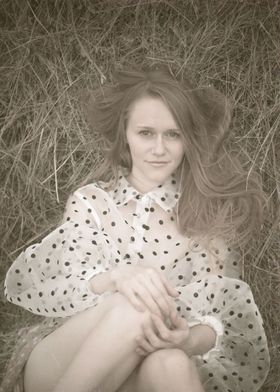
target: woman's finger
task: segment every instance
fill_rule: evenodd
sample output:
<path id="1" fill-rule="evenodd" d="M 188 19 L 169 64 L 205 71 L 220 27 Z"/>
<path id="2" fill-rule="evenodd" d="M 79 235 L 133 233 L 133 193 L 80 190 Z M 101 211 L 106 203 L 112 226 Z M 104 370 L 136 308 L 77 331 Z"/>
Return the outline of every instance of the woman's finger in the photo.
<path id="1" fill-rule="evenodd" d="M 137 354 L 141 356 L 146 356 L 148 353 L 144 350 L 139 347 L 137 347 L 136 350 Z"/>
<path id="2" fill-rule="evenodd" d="M 132 288 L 128 287 L 124 288 L 120 291 L 130 302 L 134 307 L 137 310 L 141 312 L 145 311 L 146 309 L 145 305 L 137 298 Z"/>
<path id="3" fill-rule="evenodd" d="M 140 336 L 136 338 L 136 340 L 138 347 L 148 353 L 151 353 L 155 351 L 155 349 L 145 337 L 141 336 Z"/>
<path id="4" fill-rule="evenodd" d="M 159 349 L 163 347 L 164 345 L 162 341 L 156 333 L 156 330 L 153 323 L 148 323 L 150 324 L 146 324 L 142 325 L 142 326 L 144 337 L 150 344 L 150 345 L 156 349 Z"/>
<path id="5" fill-rule="evenodd" d="M 141 283 L 149 292 L 153 299 L 156 303 L 164 315 L 169 315 L 171 308 L 170 310 L 170 306 L 167 296 L 166 298 L 166 294 L 163 289 L 157 286 L 158 283 L 153 281 L 152 279 L 150 280 L 146 280 L 148 279 L 141 278 Z"/>
<path id="6" fill-rule="evenodd" d="M 139 296 L 141 300 L 147 307 L 150 311 L 159 315 L 160 317 L 161 315 L 161 311 L 158 305 L 154 300 L 150 292 L 149 291 L 141 282 L 136 281 L 134 282 L 133 283 L 133 289 L 135 293 Z"/>
<path id="7" fill-rule="evenodd" d="M 178 297 L 179 293 L 178 292 L 171 284 L 162 272 L 158 271 L 160 278 L 168 294 L 172 296 L 173 297 Z"/>
<path id="8" fill-rule="evenodd" d="M 177 310 L 178 309 L 173 309 L 173 310 L 170 314 L 170 320 L 174 327 L 178 327 L 179 320 L 180 316 Z"/>
<path id="9" fill-rule="evenodd" d="M 177 311 L 177 310 L 173 313 L 171 313 L 170 318 L 171 321 L 173 325 L 176 329 L 180 329 L 183 330 L 188 329 L 188 324 L 185 318 L 181 317 Z"/>
<path id="10" fill-rule="evenodd" d="M 166 288 L 163 283 L 160 277 L 156 276 L 158 277 L 156 279 L 152 278 L 152 281 L 153 283 L 162 294 L 164 296 L 162 297 L 166 303 L 166 305 L 168 309 L 168 315 L 174 310 L 176 310 L 176 307 L 173 299 L 169 297 L 171 296 L 170 295 L 167 291 Z M 177 291 L 176 292 L 177 294 Z"/>
<path id="11" fill-rule="evenodd" d="M 152 320 L 160 336 L 163 340 L 168 342 L 176 346 L 180 345 L 183 342 L 187 341 L 189 337 L 189 331 L 187 323 L 184 319 L 184 324 L 185 328 L 181 329 L 172 330 L 168 329 L 164 323 L 160 318 L 155 315 L 151 315 Z"/>
<path id="12" fill-rule="evenodd" d="M 153 323 L 159 334 L 162 339 L 168 341 L 170 338 L 170 328 L 169 330 L 163 321 L 163 320 L 156 315 L 152 314 L 151 316 Z"/>

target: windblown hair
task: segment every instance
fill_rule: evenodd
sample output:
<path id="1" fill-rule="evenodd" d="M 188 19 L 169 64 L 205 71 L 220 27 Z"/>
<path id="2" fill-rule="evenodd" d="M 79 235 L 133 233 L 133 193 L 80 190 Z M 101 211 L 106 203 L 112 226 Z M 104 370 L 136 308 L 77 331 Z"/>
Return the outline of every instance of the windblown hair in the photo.
<path id="1" fill-rule="evenodd" d="M 117 171 L 120 165 L 131 170 L 132 162 L 126 139 L 126 126 L 131 106 L 141 97 L 149 96 L 161 99 L 168 107 L 182 132 L 185 152 L 182 162 L 178 169 L 181 196 L 177 206 L 177 221 L 180 232 L 191 238 L 202 239 L 222 238 L 230 245 L 234 245 L 244 249 L 262 225 L 266 201 L 258 174 L 247 169 L 242 159 L 240 152 L 226 146 L 230 131 L 231 111 L 230 104 L 224 95 L 212 87 L 195 87 L 184 77 L 174 77 L 168 69 L 160 67 L 146 70 L 123 70 L 116 73 L 112 85 L 99 89 L 93 93 L 93 98 L 86 108 L 89 121 L 95 131 L 100 134 L 103 141 L 105 156 L 94 176 L 95 180 L 107 181 L 116 177 Z"/>

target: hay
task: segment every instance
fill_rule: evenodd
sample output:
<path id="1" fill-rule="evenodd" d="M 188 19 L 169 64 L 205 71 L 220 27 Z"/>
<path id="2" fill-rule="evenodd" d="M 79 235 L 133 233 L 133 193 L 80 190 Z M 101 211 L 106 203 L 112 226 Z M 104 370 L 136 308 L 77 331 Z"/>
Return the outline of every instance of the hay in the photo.
<path id="1" fill-rule="evenodd" d="M 230 97 L 234 106 L 232 143 L 236 144 L 247 154 L 249 167 L 258 169 L 262 175 L 264 186 L 270 201 L 270 209 L 260 238 L 245 261 L 245 276 L 251 286 L 264 319 L 272 358 L 272 369 L 262 392 L 280 391 L 280 377 L 277 365 L 280 361 L 280 331 L 278 316 L 280 287 L 279 270 L 279 163 L 280 159 L 279 114 L 280 69 L 279 64 L 279 19 L 280 5 L 278 0 L 164 0 L 160 1 L 146 0 L 104 0 L 50 1 L 1 0 L 0 5 L 1 45 L 0 116 L 1 127 L 0 134 L 1 161 L 0 170 L 1 192 L 1 263 L 0 267 L 1 285 L 8 266 L 25 246 L 40 239 L 56 225 L 61 215 L 67 197 L 94 168 L 102 156 L 97 137 L 90 130 L 83 117 L 80 107 L 83 88 L 99 86 L 109 79 L 115 65 L 167 62 L 174 71 L 190 73 L 200 85 L 212 84 Z M 32 321 L 34 317 L 23 310 L 5 302 L 1 291 L 0 315 L 1 321 L 0 345 L 6 344 L 0 356 L 0 367 L 2 371 L 10 351 L 8 330 Z"/>

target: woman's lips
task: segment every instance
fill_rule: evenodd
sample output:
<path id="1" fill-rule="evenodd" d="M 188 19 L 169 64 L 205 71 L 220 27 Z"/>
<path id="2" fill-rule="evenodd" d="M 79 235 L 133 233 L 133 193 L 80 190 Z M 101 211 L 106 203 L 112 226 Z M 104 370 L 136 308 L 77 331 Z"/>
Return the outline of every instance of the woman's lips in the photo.
<path id="1" fill-rule="evenodd" d="M 150 164 L 155 167 L 160 167 L 168 164 L 168 162 L 164 161 L 156 161 L 152 162 L 147 162 Z"/>

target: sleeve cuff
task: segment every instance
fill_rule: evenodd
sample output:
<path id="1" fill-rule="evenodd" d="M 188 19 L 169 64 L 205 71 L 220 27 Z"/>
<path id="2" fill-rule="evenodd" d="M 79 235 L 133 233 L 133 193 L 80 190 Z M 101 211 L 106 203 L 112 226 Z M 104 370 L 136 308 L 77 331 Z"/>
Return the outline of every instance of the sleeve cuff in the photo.
<path id="1" fill-rule="evenodd" d="M 201 358 L 206 360 L 209 359 L 210 355 L 219 351 L 220 351 L 220 343 L 223 336 L 224 330 L 222 323 L 216 318 L 214 316 L 206 315 L 207 316 L 202 316 L 195 320 L 189 322 L 189 327 L 192 327 L 196 325 L 206 325 L 210 327 L 215 331 L 216 335 L 216 339 L 214 347 L 210 349 L 206 354 L 200 355 Z"/>

